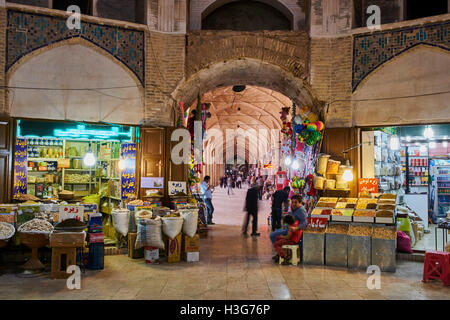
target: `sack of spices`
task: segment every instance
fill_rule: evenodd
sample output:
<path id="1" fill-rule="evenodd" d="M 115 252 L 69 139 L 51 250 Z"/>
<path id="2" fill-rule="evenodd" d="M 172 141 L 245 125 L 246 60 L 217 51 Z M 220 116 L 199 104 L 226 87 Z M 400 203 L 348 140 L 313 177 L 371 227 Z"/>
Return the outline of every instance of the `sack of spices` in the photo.
<path id="1" fill-rule="evenodd" d="M 162 237 L 161 224 L 162 226 L 161 218 L 157 216 L 156 217 L 149 219 L 144 218 L 139 220 L 139 223 L 137 227 L 137 236 L 135 244 L 135 249 L 139 249 L 145 246 L 158 248 L 163 249 L 165 248 L 164 243 Z"/>
<path id="2" fill-rule="evenodd" d="M 197 231 L 198 219 L 198 209 L 182 209 L 181 211 L 180 209 L 180 214 L 184 221 L 182 231 L 183 229 L 183 233 L 190 237 L 194 237 Z"/>
<path id="3" fill-rule="evenodd" d="M 183 218 L 181 217 L 162 217 L 162 219 L 163 233 L 171 239 L 174 239 L 177 235 L 181 233 L 183 225 Z"/>
<path id="4" fill-rule="evenodd" d="M 125 236 L 128 234 L 129 222 L 129 210 L 123 209 L 117 209 L 112 211 L 113 224 L 117 232 Z"/>

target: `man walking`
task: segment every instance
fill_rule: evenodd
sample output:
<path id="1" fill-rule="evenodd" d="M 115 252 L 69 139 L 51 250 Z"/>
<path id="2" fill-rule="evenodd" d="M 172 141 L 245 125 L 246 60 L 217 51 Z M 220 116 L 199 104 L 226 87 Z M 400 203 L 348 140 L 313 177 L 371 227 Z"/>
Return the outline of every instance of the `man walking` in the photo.
<path id="1" fill-rule="evenodd" d="M 290 213 L 299 223 L 297 230 L 300 229 L 304 230 L 307 226 L 307 213 L 303 205 L 303 201 L 301 196 L 299 195 L 294 195 L 291 199 L 291 204 L 292 210 Z M 280 229 L 275 231 L 270 234 L 270 238 L 273 244 L 276 240 L 277 236 L 281 235 L 286 236 L 288 232 L 287 228 L 283 229 Z"/>
<path id="2" fill-rule="evenodd" d="M 212 204 L 212 196 L 213 188 L 211 188 L 210 183 L 210 176 L 206 176 L 205 175 L 204 180 L 201 184 L 201 193 L 203 194 L 203 198 L 206 206 L 207 219 L 207 223 L 208 225 L 212 225 L 216 224 L 212 221 L 213 216 L 214 208 Z"/>
<path id="3" fill-rule="evenodd" d="M 290 187 L 288 186 L 284 188 L 284 189 L 276 191 L 272 196 L 272 210 L 271 214 L 272 218 L 272 231 L 276 231 L 274 230 L 281 228 L 281 223 L 283 204 L 285 204 L 289 200 L 288 196 L 289 198 Z"/>
<path id="4" fill-rule="evenodd" d="M 258 186 L 254 181 L 249 189 L 248 189 L 245 202 L 245 211 L 247 212 L 243 228 L 243 235 L 247 237 L 247 232 L 250 216 L 252 216 L 252 231 L 251 236 L 260 236 L 260 233 L 257 232 L 258 222 Z"/>

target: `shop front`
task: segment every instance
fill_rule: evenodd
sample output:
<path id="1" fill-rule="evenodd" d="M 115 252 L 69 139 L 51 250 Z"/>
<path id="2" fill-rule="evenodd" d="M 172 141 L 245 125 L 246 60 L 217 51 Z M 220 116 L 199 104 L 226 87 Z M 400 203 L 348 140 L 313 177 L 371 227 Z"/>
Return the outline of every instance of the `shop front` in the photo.
<path id="1" fill-rule="evenodd" d="M 409 234 L 412 247 L 416 250 L 444 250 L 446 242 L 446 229 L 439 226 L 445 226 L 449 215 L 450 204 L 448 202 L 447 182 L 449 178 L 447 168 L 450 164 L 448 144 L 448 137 L 450 133 L 450 126 L 446 124 L 366 128 L 361 130 L 361 158 L 361 180 L 366 181 L 372 180 L 376 182 L 380 194 L 394 193 L 398 196 L 403 212 L 400 229 Z"/>

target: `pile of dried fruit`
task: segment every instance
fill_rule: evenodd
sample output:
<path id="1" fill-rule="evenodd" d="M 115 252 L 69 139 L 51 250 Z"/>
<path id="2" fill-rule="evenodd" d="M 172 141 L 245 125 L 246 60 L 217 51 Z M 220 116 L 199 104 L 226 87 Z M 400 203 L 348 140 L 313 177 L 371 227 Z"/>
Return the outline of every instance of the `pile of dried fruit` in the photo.
<path id="1" fill-rule="evenodd" d="M 343 216 L 352 216 L 354 212 L 354 210 L 352 209 L 346 209 L 344 210 L 343 211 Z"/>
<path id="2" fill-rule="evenodd" d="M 331 215 L 340 216 L 344 215 L 343 214 L 343 210 L 335 209 L 333 211 L 332 209 Z"/>
<path id="3" fill-rule="evenodd" d="M 359 226 L 351 225 L 348 232 L 348 235 L 355 236 L 371 236 L 372 234 L 372 229 L 374 228 L 367 226 Z"/>
<path id="4" fill-rule="evenodd" d="M 25 223 L 19 227 L 18 231 L 28 233 L 36 233 L 34 232 L 41 233 L 49 233 L 53 230 L 53 226 L 48 222 L 42 219 L 38 219 L 36 218 L 32 220 Z"/>
<path id="5" fill-rule="evenodd" d="M 378 208 L 378 209 L 383 210 L 395 210 L 395 205 L 381 204 L 383 205 L 379 205 Z"/>
<path id="6" fill-rule="evenodd" d="M 349 227 L 348 225 L 340 224 L 337 224 L 333 225 L 329 225 L 326 230 L 326 233 L 337 234 L 347 234 L 348 232 Z"/>
<path id="7" fill-rule="evenodd" d="M 369 209 L 376 209 L 377 205 L 376 203 L 368 203 L 366 208 Z"/>
<path id="8" fill-rule="evenodd" d="M 356 204 L 358 200 L 357 198 L 341 198 L 340 197 L 339 202 L 344 202 L 349 203 Z"/>
<path id="9" fill-rule="evenodd" d="M 395 228 L 376 227 L 374 228 L 373 229 L 373 233 L 372 237 L 375 238 L 380 239 L 384 239 L 395 240 L 397 236 L 397 232 Z"/>
<path id="10" fill-rule="evenodd" d="M 311 213 L 311 215 L 320 215 L 322 213 L 322 209 L 316 209 L 318 208 L 314 209 Z"/>
<path id="11" fill-rule="evenodd" d="M 326 197 L 321 197 L 319 200 L 319 202 L 325 202 L 336 203 L 338 200 L 338 198 Z"/>
<path id="12" fill-rule="evenodd" d="M 360 210 L 356 210 L 354 214 L 354 216 L 371 217 L 375 217 L 375 211 L 369 211 L 371 210 L 366 211 Z"/>
<path id="13" fill-rule="evenodd" d="M 346 202 L 338 202 L 336 206 L 336 208 L 346 208 L 347 204 Z"/>
<path id="14" fill-rule="evenodd" d="M 388 211 L 385 210 L 381 211 L 377 211 L 376 213 L 376 217 L 384 217 L 391 218 L 393 217 L 393 213 L 392 211 Z"/>

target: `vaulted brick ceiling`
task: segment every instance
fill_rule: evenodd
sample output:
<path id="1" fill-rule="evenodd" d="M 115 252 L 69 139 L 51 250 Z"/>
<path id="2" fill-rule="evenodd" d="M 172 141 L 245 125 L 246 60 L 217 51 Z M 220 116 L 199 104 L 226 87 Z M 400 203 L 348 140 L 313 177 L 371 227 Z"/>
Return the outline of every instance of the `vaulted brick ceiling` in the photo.
<path id="1" fill-rule="evenodd" d="M 234 92 L 231 86 L 216 89 L 205 94 L 202 98 L 202 102 L 207 102 L 211 103 L 211 107 L 210 111 L 212 116 L 207 123 L 207 129 L 214 128 L 221 130 L 230 129 L 237 129 L 237 125 L 244 129 L 250 128 L 257 129 L 281 129 L 280 112 L 282 107 L 287 106 L 291 106 L 291 102 L 289 98 L 275 91 L 261 87 L 251 86 L 247 86 L 245 90 L 238 93 Z"/>
<path id="2" fill-rule="evenodd" d="M 214 148 L 220 149 L 224 147 L 218 145 L 225 143 L 226 129 L 238 129 L 238 125 L 241 130 L 255 129 L 257 133 L 259 129 L 281 129 L 280 110 L 284 107 L 289 107 L 293 104 L 290 99 L 279 92 L 265 88 L 256 86 L 248 86 L 241 92 L 234 92 L 232 86 L 227 86 L 213 90 L 203 95 L 202 102 L 211 104 L 210 112 L 212 117 L 207 120 L 207 129 L 216 129 L 223 132 L 223 141 L 221 142 L 214 139 L 211 142 L 211 137 L 207 137 L 207 145 L 212 143 Z M 252 148 L 257 148 L 257 135 L 249 136 L 249 141 L 245 148 L 246 158 L 248 159 L 249 153 L 253 153 Z M 191 109 L 195 108 L 195 104 L 192 104 Z"/>

